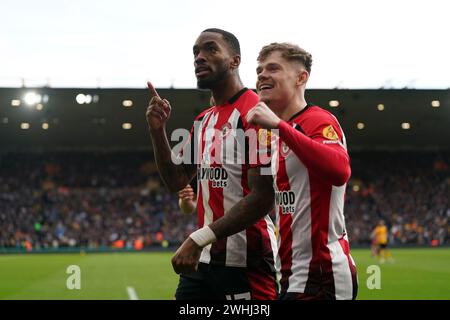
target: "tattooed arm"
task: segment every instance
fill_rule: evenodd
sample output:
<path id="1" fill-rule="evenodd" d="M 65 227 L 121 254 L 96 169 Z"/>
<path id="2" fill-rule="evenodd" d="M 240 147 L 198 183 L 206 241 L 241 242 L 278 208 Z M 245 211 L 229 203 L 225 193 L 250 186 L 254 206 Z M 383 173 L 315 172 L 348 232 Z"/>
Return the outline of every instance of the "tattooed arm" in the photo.
<path id="1" fill-rule="evenodd" d="M 260 175 L 260 168 L 253 168 L 248 170 L 248 182 L 250 190 L 250 193 L 237 203 L 222 217 L 211 224 L 209 226 L 218 239 L 227 237 L 231 235 L 239 232 L 249 227 L 268 214 L 273 207 L 274 203 L 274 193 L 271 175 Z"/>
<path id="2" fill-rule="evenodd" d="M 218 239 L 226 237 L 239 232 L 254 224 L 260 219 L 270 212 L 274 204 L 274 192 L 272 184 L 272 175 L 260 175 L 260 168 L 248 169 L 248 181 L 251 192 L 236 204 L 223 216 L 208 226 L 198 230 L 185 240 L 172 258 L 172 264 L 176 273 L 190 273 L 197 269 L 198 264 L 203 247 L 197 244 L 198 242 L 194 241 L 192 237 L 197 232 L 201 232 L 200 239 L 202 241 L 207 238 Z"/>
<path id="3" fill-rule="evenodd" d="M 151 137 L 155 159 L 162 180 L 171 192 L 177 192 L 185 187 L 194 177 L 196 170 L 195 164 L 177 165 L 172 161 L 172 152 L 167 137 L 165 128 L 167 120 L 169 119 L 171 111 L 170 103 L 165 99 L 161 99 L 156 90 L 150 82 L 147 83 L 150 92 L 151 98 L 146 114 L 147 121 Z"/>
<path id="4" fill-rule="evenodd" d="M 171 192 L 177 192 L 186 187 L 194 177 L 196 172 L 196 164 L 182 164 L 178 165 L 173 163 L 172 158 L 172 151 L 169 144 L 165 130 L 166 129 L 152 130 L 150 127 L 150 133 L 156 162 L 161 178 Z"/>

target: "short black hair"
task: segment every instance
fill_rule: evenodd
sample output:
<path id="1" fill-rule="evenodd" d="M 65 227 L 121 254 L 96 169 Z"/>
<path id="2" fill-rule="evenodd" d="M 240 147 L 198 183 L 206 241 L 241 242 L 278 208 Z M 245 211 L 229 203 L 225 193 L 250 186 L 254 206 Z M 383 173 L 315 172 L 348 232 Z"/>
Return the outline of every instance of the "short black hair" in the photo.
<path id="1" fill-rule="evenodd" d="M 240 49 L 240 45 L 238 40 L 235 35 L 227 31 L 217 28 L 209 28 L 204 30 L 201 32 L 209 32 L 218 33 L 222 35 L 224 39 L 229 45 L 230 49 L 231 49 L 233 54 L 237 54 L 239 55 L 241 54 Z"/>

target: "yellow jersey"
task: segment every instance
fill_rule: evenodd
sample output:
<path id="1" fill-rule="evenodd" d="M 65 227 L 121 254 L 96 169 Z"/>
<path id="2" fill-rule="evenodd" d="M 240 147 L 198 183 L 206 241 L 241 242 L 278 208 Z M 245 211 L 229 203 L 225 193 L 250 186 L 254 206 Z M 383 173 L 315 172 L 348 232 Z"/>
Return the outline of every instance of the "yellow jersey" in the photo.
<path id="1" fill-rule="evenodd" d="M 374 234 L 375 232 L 375 242 L 378 244 L 387 244 L 388 240 L 388 234 L 387 227 L 385 226 L 377 226 L 375 229 Z"/>

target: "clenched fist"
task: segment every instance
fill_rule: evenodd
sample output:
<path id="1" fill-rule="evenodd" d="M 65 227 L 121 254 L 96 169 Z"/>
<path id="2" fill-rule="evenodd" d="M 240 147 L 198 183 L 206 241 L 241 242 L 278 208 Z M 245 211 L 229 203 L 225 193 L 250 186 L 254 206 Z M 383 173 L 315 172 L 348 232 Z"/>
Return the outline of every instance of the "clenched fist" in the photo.
<path id="1" fill-rule="evenodd" d="M 186 187 L 178 192 L 179 200 L 179 206 L 181 210 L 184 214 L 189 214 L 193 213 L 196 207 L 195 193 L 194 192 L 191 186 L 188 184 Z"/>
<path id="2" fill-rule="evenodd" d="M 246 119 L 249 124 L 259 125 L 261 127 L 265 129 L 273 129 L 277 128 L 281 120 L 264 102 L 260 101 L 247 113 Z"/>
<path id="3" fill-rule="evenodd" d="M 151 83 L 152 82 L 147 82 L 148 87 L 150 92 L 151 98 L 146 114 L 147 121 L 150 129 L 155 130 L 159 129 L 164 128 L 165 124 L 170 117 L 171 107 L 169 102 L 165 99 L 161 99 L 159 95 Z"/>

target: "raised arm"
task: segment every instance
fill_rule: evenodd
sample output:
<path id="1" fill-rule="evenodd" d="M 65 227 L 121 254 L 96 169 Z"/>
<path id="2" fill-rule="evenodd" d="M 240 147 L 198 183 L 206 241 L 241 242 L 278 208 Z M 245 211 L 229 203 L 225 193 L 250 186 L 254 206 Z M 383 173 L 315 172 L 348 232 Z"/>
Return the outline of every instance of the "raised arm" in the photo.
<path id="1" fill-rule="evenodd" d="M 156 90 L 150 82 L 146 82 L 150 91 L 151 99 L 146 114 L 147 121 L 152 142 L 154 155 L 161 178 L 171 192 L 177 192 L 185 187 L 192 179 L 195 176 L 196 168 L 195 164 L 183 164 L 177 165 L 172 162 L 172 152 L 166 133 L 166 123 L 170 116 L 171 110 L 170 103 L 165 99 L 161 99 Z"/>
<path id="2" fill-rule="evenodd" d="M 281 120 L 264 102 L 260 102 L 247 114 L 247 121 L 267 129 L 278 129 L 280 138 L 296 155 L 309 170 L 326 182 L 336 186 L 341 186 L 347 182 L 351 173 L 350 164 L 350 160 L 346 150 L 340 145 L 339 140 L 324 141 L 322 130 L 316 130 L 317 133 L 310 137 L 298 131 L 286 122 Z M 317 127 L 322 129 L 323 125 L 329 125 L 332 119 L 319 119 Z"/>
<path id="3" fill-rule="evenodd" d="M 337 143 L 329 144 L 324 144 L 319 140 L 315 140 L 298 131 L 282 120 L 278 126 L 280 137 L 293 151 L 296 155 L 309 170 L 326 182 L 336 186 L 343 186 L 348 180 L 351 173 L 350 164 L 350 160 L 346 150 Z"/>

